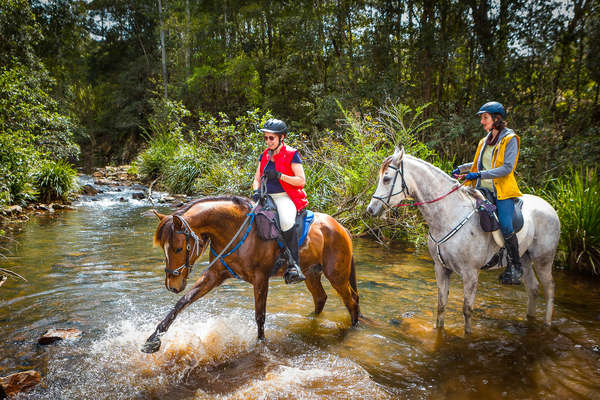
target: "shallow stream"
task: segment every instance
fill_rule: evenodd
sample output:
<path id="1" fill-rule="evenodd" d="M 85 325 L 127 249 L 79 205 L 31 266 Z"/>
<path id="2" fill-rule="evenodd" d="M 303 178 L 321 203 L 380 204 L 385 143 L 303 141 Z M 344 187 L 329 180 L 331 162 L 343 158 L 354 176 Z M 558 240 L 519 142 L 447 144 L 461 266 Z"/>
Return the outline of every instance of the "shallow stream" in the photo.
<path id="1" fill-rule="evenodd" d="M 361 312 L 373 321 L 352 329 L 347 312 L 327 281 L 322 278 L 329 297 L 323 313 L 314 318 L 312 297 L 304 285 L 286 286 L 279 277 L 271 281 L 267 307 L 266 344 L 257 344 L 253 308 L 253 291 L 249 284 L 232 279 L 183 311 L 162 340 L 162 349 L 150 356 L 139 351 L 141 345 L 180 296 L 165 290 L 162 250 L 152 247 L 152 236 L 158 220 L 140 215 L 152 206 L 148 200 L 133 200 L 129 188 L 80 199 L 76 210 L 34 217 L 0 245 L 8 258 L 1 263 L 29 279 L 28 284 L 11 279 L 0 289 L 0 376 L 28 369 L 40 370 L 43 383 L 18 399 L 347 399 L 354 398 L 377 399 L 600 399 L 600 284 L 557 271 L 554 325 L 549 330 L 542 326 L 544 298 L 539 299 L 537 321 L 525 320 L 527 298 L 523 287 L 505 287 L 496 283 L 497 271 L 482 273 L 476 300 L 471 338 L 463 335 L 462 282 L 453 275 L 445 329 L 442 333 L 433 328 L 437 292 L 432 262 L 427 254 L 407 247 L 384 248 L 369 240 L 354 240 Z M 81 340 L 40 346 L 36 339 L 49 327 L 75 327 L 84 332 Z M 193 278 L 198 278 L 203 266 L 197 264 Z M 165 206 L 159 211 L 171 213 Z"/>

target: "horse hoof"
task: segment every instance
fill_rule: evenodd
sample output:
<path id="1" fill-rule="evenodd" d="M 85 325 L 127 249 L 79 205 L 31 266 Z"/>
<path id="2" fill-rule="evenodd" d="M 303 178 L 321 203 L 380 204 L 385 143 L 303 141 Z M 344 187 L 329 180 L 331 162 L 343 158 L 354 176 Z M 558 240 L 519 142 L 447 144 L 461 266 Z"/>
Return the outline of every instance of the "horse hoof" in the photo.
<path id="1" fill-rule="evenodd" d="M 147 340 L 143 347 L 141 349 L 142 352 L 147 353 L 154 353 L 159 350 L 159 349 L 161 345 L 161 341 L 160 339 L 150 340 L 151 339 Z"/>

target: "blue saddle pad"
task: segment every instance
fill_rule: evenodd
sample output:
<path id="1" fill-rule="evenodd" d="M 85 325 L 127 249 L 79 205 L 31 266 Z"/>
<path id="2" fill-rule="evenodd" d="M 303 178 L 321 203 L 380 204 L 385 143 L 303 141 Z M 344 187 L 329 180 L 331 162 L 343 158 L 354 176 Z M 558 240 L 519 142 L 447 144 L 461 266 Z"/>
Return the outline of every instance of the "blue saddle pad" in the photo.
<path id="1" fill-rule="evenodd" d="M 297 216 L 296 221 L 297 237 L 299 238 L 299 242 L 298 247 L 300 248 L 304 243 L 308 234 L 310 227 L 314 220 L 314 213 L 310 210 L 305 210 Z"/>

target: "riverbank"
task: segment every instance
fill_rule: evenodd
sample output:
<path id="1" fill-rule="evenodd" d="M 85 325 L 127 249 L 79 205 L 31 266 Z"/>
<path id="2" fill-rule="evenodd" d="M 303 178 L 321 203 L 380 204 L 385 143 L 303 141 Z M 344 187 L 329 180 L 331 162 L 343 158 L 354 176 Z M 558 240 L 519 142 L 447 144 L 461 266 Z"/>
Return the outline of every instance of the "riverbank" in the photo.
<path id="1" fill-rule="evenodd" d="M 70 194 L 67 200 L 48 203 L 33 202 L 24 206 L 18 205 L 9 205 L 0 210 L 0 233 L 4 230 L 28 221 L 33 215 L 51 214 L 58 211 L 73 211 L 77 209 L 74 205 L 83 195 L 91 198 L 108 190 L 121 191 L 123 186 L 134 189 L 130 196 L 134 199 L 140 200 L 152 197 L 153 191 L 152 185 L 146 185 L 128 164 L 120 166 L 108 166 L 94 169 L 91 175 L 92 181 L 80 184 L 78 190 Z M 191 197 L 185 195 L 177 194 L 165 194 L 161 192 L 157 192 L 162 194 L 154 199 L 157 203 L 170 205 L 177 208 Z M 121 202 L 127 201 L 126 197 L 120 197 Z M 87 175 L 79 174 L 80 179 Z"/>

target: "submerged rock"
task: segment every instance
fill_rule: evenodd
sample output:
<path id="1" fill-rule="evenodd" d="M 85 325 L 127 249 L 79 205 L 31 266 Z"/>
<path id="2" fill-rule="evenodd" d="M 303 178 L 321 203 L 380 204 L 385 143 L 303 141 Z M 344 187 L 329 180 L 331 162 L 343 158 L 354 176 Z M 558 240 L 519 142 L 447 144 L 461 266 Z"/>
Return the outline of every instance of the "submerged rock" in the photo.
<path id="1" fill-rule="evenodd" d="M 85 195 L 97 195 L 99 192 L 99 190 L 94 187 L 94 186 L 90 184 L 86 184 L 81 187 L 81 193 Z"/>
<path id="2" fill-rule="evenodd" d="M 38 344 L 44 345 L 53 343 L 59 340 L 76 340 L 80 338 L 82 334 L 80 330 L 73 328 L 51 328 L 44 333 L 38 340 Z"/>
<path id="3" fill-rule="evenodd" d="M 145 198 L 147 196 L 142 192 L 135 192 L 133 193 L 132 194 L 132 198 L 140 200 Z"/>
<path id="4" fill-rule="evenodd" d="M 4 377 L 0 377 L 0 398 L 4 398 L 11 395 L 21 392 L 40 383 L 41 379 L 40 373 L 34 370 L 30 370 L 17 373 Z"/>

